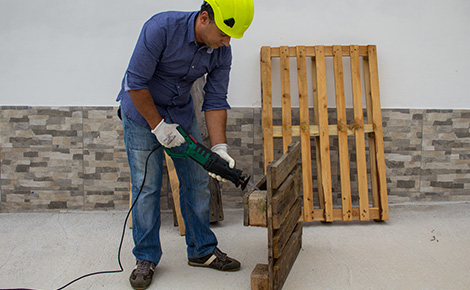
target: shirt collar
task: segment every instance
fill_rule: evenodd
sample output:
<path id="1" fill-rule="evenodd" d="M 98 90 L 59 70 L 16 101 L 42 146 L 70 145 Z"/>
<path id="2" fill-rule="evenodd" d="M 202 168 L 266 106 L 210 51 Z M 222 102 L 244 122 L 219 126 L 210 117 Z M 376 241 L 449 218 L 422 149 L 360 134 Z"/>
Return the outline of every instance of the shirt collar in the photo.
<path id="1" fill-rule="evenodd" d="M 197 44 L 195 37 L 195 21 L 196 17 L 198 14 L 197 10 L 196 12 L 191 13 L 188 23 L 188 29 L 189 35 L 188 39 L 190 43 L 195 43 Z"/>
<path id="2" fill-rule="evenodd" d="M 193 43 L 197 46 L 199 47 L 195 38 L 195 20 L 197 16 L 199 13 L 198 11 L 191 13 L 190 18 L 188 24 L 189 38 L 188 36 L 189 43 Z M 214 50 L 215 49 L 205 46 L 199 48 L 207 48 L 207 51 L 205 51 L 209 54 L 212 54 Z"/>

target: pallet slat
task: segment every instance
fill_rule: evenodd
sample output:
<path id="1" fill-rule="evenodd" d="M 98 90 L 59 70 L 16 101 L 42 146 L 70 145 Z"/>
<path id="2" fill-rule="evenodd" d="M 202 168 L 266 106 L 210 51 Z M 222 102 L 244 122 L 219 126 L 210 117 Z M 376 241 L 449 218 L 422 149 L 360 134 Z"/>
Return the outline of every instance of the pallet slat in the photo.
<path id="1" fill-rule="evenodd" d="M 322 175 L 318 173 L 321 172 L 321 166 L 320 151 L 315 149 L 317 174 L 316 175 L 317 179 L 318 195 L 319 208 L 324 209 L 325 203 L 323 190 L 321 185 L 322 183 Z M 316 61 L 315 57 L 312 57 L 312 75 L 313 97 L 313 101 L 316 108 L 318 103 L 317 73 L 316 66 Z M 320 141 L 318 137 L 320 136 L 319 123 L 319 117 L 315 109 L 314 112 L 314 125 L 317 133 L 314 137 L 315 144 L 315 148 L 320 148 Z M 304 221 L 312 221 L 314 216 L 313 205 L 312 206 L 312 210 L 308 216 L 304 210 Z M 310 149 L 302 148 L 302 151 Z M 304 204 L 307 202 L 304 198 Z"/>
<path id="2" fill-rule="evenodd" d="M 282 104 L 282 125 L 283 147 L 283 153 L 287 152 L 289 144 L 292 142 L 292 127 L 291 106 L 290 83 L 290 63 L 288 53 L 288 47 L 284 46 L 280 48 L 281 77 L 281 82 Z"/>
<path id="3" fill-rule="evenodd" d="M 271 171 L 271 181 L 268 183 L 272 189 L 278 189 L 279 187 L 286 179 L 297 164 L 301 151 L 301 147 L 300 145 L 294 146 L 288 149 L 288 154 L 284 154 L 278 161 L 274 162 L 268 166 Z"/>
<path id="4" fill-rule="evenodd" d="M 360 70 L 360 61 L 359 57 L 358 46 L 352 44 L 351 49 L 351 78 L 353 97 L 354 123 L 356 127 L 355 135 L 356 151 L 357 175 L 359 198 L 359 207 L 361 212 L 360 219 L 363 220 L 369 220 L 369 200 L 368 196 L 367 173 L 366 157 L 365 140 L 365 136 L 363 127 L 364 121 L 363 112 Z"/>
<path id="5" fill-rule="evenodd" d="M 370 75 L 371 93 L 371 102 L 372 114 L 374 130 L 377 165 L 378 184 L 380 201 L 381 215 L 381 220 L 388 220 L 389 216 L 386 178 L 385 163 L 383 139 L 382 119 L 380 102 L 379 83 L 378 75 L 377 54 L 375 45 L 370 45 L 368 48 L 369 70 Z"/>
<path id="6" fill-rule="evenodd" d="M 273 126 L 273 137 L 283 137 L 282 128 L 282 126 Z M 319 136 L 319 127 L 316 125 L 310 125 L 310 135 L 311 137 L 315 137 Z M 356 130 L 355 126 L 353 125 L 346 124 L 346 128 L 345 128 L 348 136 L 352 136 L 355 134 L 355 130 Z M 329 132 L 330 136 L 334 136 L 338 135 L 338 125 L 329 125 Z M 292 137 L 296 137 L 300 136 L 300 126 L 293 126 L 291 127 L 292 131 Z M 367 133 L 372 133 L 374 132 L 373 125 L 371 124 L 364 124 L 364 132 Z"/>
<path id="7" fill-rule="evenodd" d="M 315 46 L 315 57 L 316 67 L 315 67 L 317 78 L 317 103 L 314 104 L 315 108 L 315 115 L 317 116 L 320 135 L 317 137 L 319 140 L 319 146 L 317 149 L 320 153 L 320 161 L 321 165 L 319 175 L 321 175 L 321 184 L 318 186 L 322 188 L 322 191 L 324 200 L 325 216 L 326 221 L 333 221 L 333 217 L 332 212 L 333 208 L 332 195 L 331 169 L 330 156 L 329 133 L 328 119 L 327 96 L 325 63 L 324 46 Z"/>
<path id="8" fill-rule="evenodd" d="M 316 54 L 315 47 L 311 46 L 307 46 L 305 49 L 305 56 L 308 57 L 314 57 Z M 272 47 L 270 52 L 272 57 L 280 57 L 281 51 L 280 47 Z M 288 47 L 288 56 L 291 57 L 295 57 L 296 55 L 296 47 Z M 342 55 L 345 56 L 349 56 L 350 54 L 349 46 L 341 46 L 342 50 Z M 330 47 L 325 47 L 325 56 L 333 56 L 333 49 L 330 45 Z M 360 49 L 360 56 L 367 56 L 368 52 L 367 47 L 361 46 Z"/>
<path id="9" fill-rule="evenodd" d="M 281 227 L 275 234 L 273 238 L 273 252 L 275 258 L 279 258 L 281 255 L 284 248 L 286 244 L 301 216 L 301 200 L 299 197 L 289 211 L 289 213 Z"/>
<path id="10" fill-rule="evenodd" d="M 302 244 L 302 224 L 300 221 L 290 238 L 284 250 L 284 254 L 277 260 L 274 266 L 274 273 L 273 290 L 281 289 L 285 282 L 289 273 L 300 251 Z"/>
<path id="11" fill-rule="evenodd" d="M 272 96 L 271 63 L 271 51 L 270 47 L 262 47 L 261 52 L 261 72 L 262 94 L 262 121 L 264 145 L 264 150 L 265 172 L 266 172 L 268 164 L 274 160 L 274 150 L 272 128 L 272 119 L 273 115 L 272 110 Z"/>
<path id="12" fill-rule="evenodd" d="M 375 208 L 379 206 L 379 192 L 378 187 L 377 168 L 376 163 L 377 165 L 375 142 L 375 136 L 372 132 L 364 131 L 368 134 L 369 146 L 370 172 L 371 191 L 372 199 L 372 204 Z M 369 125 L 373 129 L 372 122 L 373 124 L 372 111 L 372 98 L 371 94 L 370 81 L 369 62 L 366 56 L 363 60 L 364 82 L 365 94 L 367 113 L 367 118 Z"/>
<path id="13" fill-rule="evenodd" d="M 381 209 L 373 207 L 375 208 L 369 208 L 369 211 L 370 219 L 378 220 L 381 216 L 380 214 L 380 210 Z M 333 209 L 333 215 L 334 221 L 339 221 L 343 220 L 343 216 L 342 209 L 338 208 L 334 208 L 336 209 Z M 314 221 L 326 221 L 324 215 L 324 210 L 320 209 L 316 209 L 318 210 L 315 210 Z M 361 220 L 360 219 L 360 209 L 358 208 L 353 208 L 351 212 L 351 221 Z"/>
<path id="14" fill-rule="evenodd" d="M 273 191 L 272 205 L 273 213 L 273 228 L 278 229 L 288 214 L 289 210 L 298 197 L 290 193 L 294 190 L 295 184 L 293 175 L 289 175 L 289 176 L 277 191 Z"/>
<path id="15" fill-rule="evenodd" d="M 339 145 L 339 160 L 340 170 L 341 186 L 342 202 L 343 220 L 347 221 L 351 220 L 351 212 L 352 208 L 350 178 L 349 172 L 350 172 L 349 160 L 347 123 L 345 99 L 344 86 L 343 72 L 342 51 L 340 46 L 333 46 L 334 63 L 335 92 L 336 96 L 338 141 Z"/>
<path id="16" fill-rule="evenodd" d="M 299 45 L 296 49 L 296 53 L 298 72 L 299 103 L 300 119 L 300 131 L 302 154 L 302 173 L 303 179 L 304 205 L 304 213 L 307 219 L 313 212 L 313 191 L 312 176 L 310 144 L 310 133 L 308 97 L 307 73 L 305 54 L 305 47 Z M 304 148 L 310 148 L 307 150 Z"/>

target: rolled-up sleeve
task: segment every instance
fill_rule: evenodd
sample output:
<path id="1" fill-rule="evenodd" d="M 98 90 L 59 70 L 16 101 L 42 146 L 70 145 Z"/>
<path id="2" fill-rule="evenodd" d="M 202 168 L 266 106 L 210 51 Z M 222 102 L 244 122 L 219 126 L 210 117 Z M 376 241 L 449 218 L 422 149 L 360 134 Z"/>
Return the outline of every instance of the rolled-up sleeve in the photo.
<path id="1" fill-rule="evenodd" d="M 165 30 L 154 20 L 150 20 L 144 25 L 131 58 L 124 80 L 124 87 L 126 91 L 132 90 L 147 89 L 149 88 L 149 82 L 153 76 L 166 42 Z"/>
<path id="2" fill-rule="evenodd" d="M 231 108 L 227 100 L 228 88 L 231 66 L 232 60 L 231 47 L 228 47 L 225 54 L 220 56 L 219 63 L 212 71 L 208 73 L 206 84 L 204 88 L 205 93 L 204 100 L 202 107 L 203 111 L 217 110 L 224 109 L 229 109 Z"/>

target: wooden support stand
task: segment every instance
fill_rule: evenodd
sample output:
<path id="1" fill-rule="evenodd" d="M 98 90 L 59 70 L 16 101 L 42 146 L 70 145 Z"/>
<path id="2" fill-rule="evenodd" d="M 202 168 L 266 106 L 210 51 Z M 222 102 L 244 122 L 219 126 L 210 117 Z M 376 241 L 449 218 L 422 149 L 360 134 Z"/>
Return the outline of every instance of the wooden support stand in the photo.
<path id="1" fill-rule="evenodd" d="M 285 153 L 288 145 L 295 137 L 300 137 L 302 152 L 303 199 L 303 218 L 305 222 L 320 221 L 331 222 L 335 220 L 349 221 L 354 220 L 388 220 L 388 207 L 382 123 L 378 78 L 377 54 L 375 45 L 363 46 L 354 45 L 348 46 L 319 46 L 271 47 L 261 47 L 262 124 L 264 145 L 265 171 L 273 160 L 275 151 L 273 139 L 279 137 L 283 138 L 283 149 Z M 282 109 L 282 126 L 273 126 L 272 58 L 280 58 L 280 66 Z M 339 165 L 341 193 L 341 209 L 334 208 L 333 203 L 332 180 L 337 177 L 332 177 L 330 149 L 330 139 L 338 139 Z M 326 60 L 329 57 L 333 59 L 337 124 L 329 124 L 328 116 L 327 97 Z M 298 126 L 292 126 L 291 106 L 290 59 L 295 57 L 297 64 L 297 83 L 299 95 L 299 109 L 300 121 Z M 352 99 L 354 120 L 352 124 L 347 124 L 343 72 L 343 58 L 348 58 L 350 62 Z M 312 136 L 315 148 L 319 204 L 315 208 L 313 190 L 311 144 Z M 358 202 L 358 208 L 352 207 L 350 162 L 355 162 L 357 171 L 356 182 Z M 309 96 L 308 81 L 311 77 L 313 88 L 312 96 L 314 119 L 312 124 L 309 119 Z M 355 147 L 355 161 L 350 160 L 348 142 L 348 136 L 353 136 Z M 366 135 L 369 143 L 369 176 L 366 158 Z M 309 57 L 311 61 L 311 74 L 307 75 L 307 61 Z M 366 102 L 367 118 L 364 118 L 363 107 L 363 97 Z M 364 75 L 361 83 L 361 68 Z M 372 199 L 372 206 L 368 203 Z"/>
<path id="2" fill-rule="evenodd" d="M 301 248 L 302 242 L 302 235 L 301 208 L 302 202 L 299 196 L 301 183 L 300 148 L 300 142 L 290 145 L 285 154 L 277 161 L 268 166 L 267 173 L 256 186 L 262 190 L 249 191 L 244 197 L 245 212 L 244 221 L 244 226 L 258 226 L 267 227 L 268 233 L 268 264 L 258 264 L 251 273 L 251 289 L 256 290 L 264 289 L 269 290 L 281 289 L 284 284 Z"/>

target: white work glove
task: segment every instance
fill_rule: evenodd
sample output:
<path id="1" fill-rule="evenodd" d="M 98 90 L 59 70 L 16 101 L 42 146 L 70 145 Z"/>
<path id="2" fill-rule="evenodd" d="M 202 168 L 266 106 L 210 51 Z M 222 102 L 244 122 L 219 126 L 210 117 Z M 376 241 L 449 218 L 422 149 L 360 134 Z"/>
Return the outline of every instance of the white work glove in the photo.
<path id="1" fill-rule="evenodd" d="M 227 152 L 228 146 L 228 145 L 224 143 L 220 143 L 212 147 L 211 150 L 212 151 L 216 153 L 223 159 L 228 162 L 229 166 L 229 168 L 233 169 L 235 165 L 235 160 L 229 156 Z M 218 175 L 214 173 L 209 172 L 209 175 L 219 181 L 226 182 L 227 180 Z"/>
<path id="2" fill-rule="evenodd" d="M 168 124 L 164 122 L 164 118 L 151 132 L 155 135 L 157 139 L 164 147 L 169 148 L 175 147 L 179 146 L 185 142 L 185 141 L 182 135 L 178 132 L 177 128 L 178 124 Z"/>

